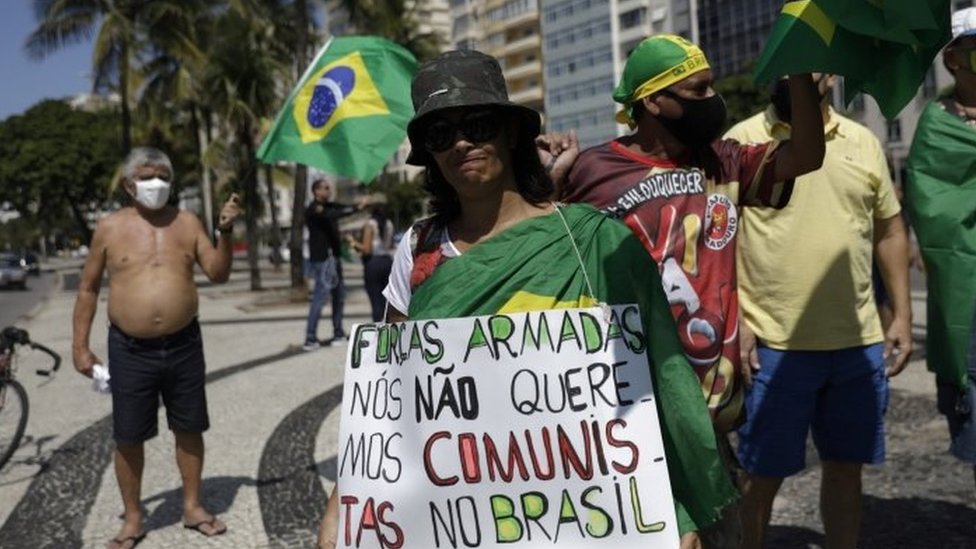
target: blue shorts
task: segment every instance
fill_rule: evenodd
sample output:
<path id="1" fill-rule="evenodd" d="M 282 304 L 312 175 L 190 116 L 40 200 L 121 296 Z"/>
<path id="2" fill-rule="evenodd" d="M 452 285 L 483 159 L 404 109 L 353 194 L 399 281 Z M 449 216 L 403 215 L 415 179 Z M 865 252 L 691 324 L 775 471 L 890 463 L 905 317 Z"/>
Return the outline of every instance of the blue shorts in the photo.
<path id="1" fill-rule="evenodd" d="M 781 351 L 759 345 L 758 354 L 761 369 L 754 373 L 752 387 L 746 391 L 746 422 L 739 430 L 738 456 L 744 469 L 752 475 L 783 478 L 804 470 L 807 432 L 811 431 L 821 460 L 876 464 L 884 461 L 884 415 L 888 400 L 888 383 L 886 378 L 882 343 L 831 351 Z"/>
<path id="2" fill-rule="evenodd" d="M 113 437 L 119 445 L 139 444 L 158 435 L 157 418 L 160 398 L 165 405 L 169 428 L 175 431 L 195 433 L 206 431 L 209 427 L 205 386 L 205 362 L 199 323 L 195 318 L 188 326 L 171 335 L 149 339 L 131 337 L 114 325 L 110 325 L 108 346 L 110 381 L 113 405 Z"/>

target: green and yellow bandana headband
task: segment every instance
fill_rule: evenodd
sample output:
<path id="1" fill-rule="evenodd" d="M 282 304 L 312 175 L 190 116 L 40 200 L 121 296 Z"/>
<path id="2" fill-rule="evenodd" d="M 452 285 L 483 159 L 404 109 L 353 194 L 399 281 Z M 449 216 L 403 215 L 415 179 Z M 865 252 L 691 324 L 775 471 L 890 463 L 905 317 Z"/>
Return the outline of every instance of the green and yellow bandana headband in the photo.
<path id="1" fill-rule="evenodd" d="M 646 38 L 634 49 L 628 58 L 619 83 L 612 95 L 614 101 L 623 104 L 624 108 L 616 113 L 616 120 L 622 124 L 634 125 L 632 118 L 632 106 L 634 102 L 666 88 L 684 79 L 693 74 L 710 68 L 707 59 L 701 49 L 689 41 L 677 35 L 661 34 Z"/>

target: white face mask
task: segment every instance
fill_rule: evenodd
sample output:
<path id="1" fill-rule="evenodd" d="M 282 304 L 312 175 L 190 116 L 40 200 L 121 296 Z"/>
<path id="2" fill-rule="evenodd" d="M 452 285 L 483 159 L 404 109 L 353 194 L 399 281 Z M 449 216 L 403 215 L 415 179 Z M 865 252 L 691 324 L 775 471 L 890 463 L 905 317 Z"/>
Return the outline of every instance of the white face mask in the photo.
<path id="1" fill-rule="evenodd" d="M 135 181 L 136 193 L 135 200 L 145 207 L 151 210 L 157 210 L 165 206 L 170 194 L 170 183 L 167 182 L 157 177 L 149 180 Z"/>

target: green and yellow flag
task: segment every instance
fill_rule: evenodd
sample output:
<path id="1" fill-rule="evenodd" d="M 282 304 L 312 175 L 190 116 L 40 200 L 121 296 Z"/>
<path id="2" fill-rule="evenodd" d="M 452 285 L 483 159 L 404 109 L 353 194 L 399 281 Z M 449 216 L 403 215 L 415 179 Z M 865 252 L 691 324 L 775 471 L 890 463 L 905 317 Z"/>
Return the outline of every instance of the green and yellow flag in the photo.
<path id="1" fill-rule="evenodd" d="M 320 51 L 278 115 L 271 130 L 265 137 L 256 155 L 262 162 L 291 161 L 312 166 L 333 174 L 368 182 L 376 176 L 405 138 L 407 123 L 414 114 L 410 94 L 410 82 L 416 70 L 416 61 L 412 54 L 400 46 L 380 37 L 365 36 L 333 37 Z"/>
<path id="2" fill-rule="evenodd" d="M 894 118 L 914 96 L 937 53 L 950 39 L 950 0 L 800 0 L 785 2 L 755 69 L 755 81 L 762 83 L 784 75 L 806 72 L 826 72 L 845 76 L 845 101 L 850 102 L 859 91 L 873 96 L 885 117 Z"/>
<path id="3" fill-rule="evenodd" d="M 723 508 L 736 499 L 736 493 L 718 458 L 714 432 L 697 376 L 685 357 L 655 263 L 627 227 L 587 205 L 575 204 L 560 208 L 560 212 L 525 220 L 454 258 L 441 262 L 436 253 L 415 255 L 415 272 L 428 274 L 412 292 L 408 314 L 411 320 L 420 320 L 591 306 L 596 303 L 621 304 L 638 303 L 648 341 L 648 356 L 659 407 L 659 415 L 680 532 L 696 531 L 714 522 Z"/>
<path id="4" fill-rule="evenodd" d="M 976 310 L 976 217 L 976 130 L 945 110 L 939 102 L 932 102 L 924 111 L 919 121 L 909 154 L 905 204 L 909 212 L 925 265 L 927 284 L 927 365 L 942 381 L 955 383 L 964 389 L 968 381 L 970 342 L 974 332 L 974 317 Z"/>

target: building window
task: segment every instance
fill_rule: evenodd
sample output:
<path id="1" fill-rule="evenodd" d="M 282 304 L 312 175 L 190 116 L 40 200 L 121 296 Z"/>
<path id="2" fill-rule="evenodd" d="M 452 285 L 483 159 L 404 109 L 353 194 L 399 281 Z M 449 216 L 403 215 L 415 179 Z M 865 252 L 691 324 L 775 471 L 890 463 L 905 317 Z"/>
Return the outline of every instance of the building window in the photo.
<path id="1" fill-rule="evenodd" d="M 899 119 L 895 119 L 887 121 L 887 141 L 890 143 L 896 143 L 901 142 L 902 138 L 902 133 L 900 121 Z"/>
<path id="2" fill-rule="evenodd" d="M 629 29 L 640 25 L 644 22 L 645 8 L 637 8 L 624 13 L 619 16 L 621 29 Z"/>

